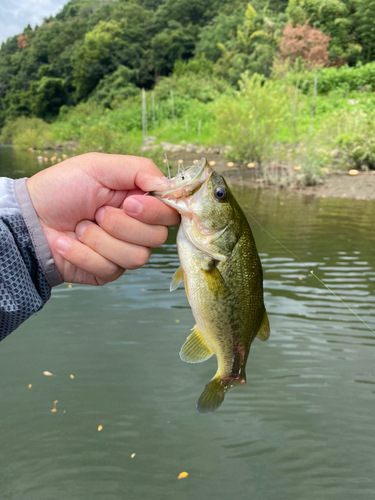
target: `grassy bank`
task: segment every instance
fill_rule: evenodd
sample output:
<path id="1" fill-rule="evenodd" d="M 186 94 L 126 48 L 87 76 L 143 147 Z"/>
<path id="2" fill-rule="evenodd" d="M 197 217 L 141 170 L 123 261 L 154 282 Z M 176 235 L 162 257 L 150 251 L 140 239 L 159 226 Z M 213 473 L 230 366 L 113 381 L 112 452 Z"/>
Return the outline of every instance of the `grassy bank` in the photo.
<path id="1" fill-rule="evenodd" d="M 315 184 L 327 171 L 342 170 L 375 168 L 375 145 L 374 138 L 375 96 L 369 86 L 359 90 L 346 83 L 337 83 L 340 70 L 346 79 L 348 70 L 329 69 L 336 84 L 329 87 L 327 73 L 318 75 L 317 90 L 314 98 L 314 74 L 280 73 L 267 80 L 259 75 L 242 75 L 237 91 L 215 76 L 197 77 L 190 71 L 161 80 L 153 92 L 146 92 L 143 105 L 141 92 L 127 99 L 112 102 L 109 109 L 92 100 L 74 107 L 62 107 L 58 119 L 53 123 L 47 123 L 37 118 L 21 117 L 3 127 L 0 143 L 12 143 L 18 148 L 42 150 L 70 146 L 73 154 L 94 151 L 152 156 L 159 163 L 165 143 L 201 146 L 205 148 L 225 146 L 225 155 L 229 160 L 242 164 L 255 163 L 265 172 L 270 169 L 297 170 L 302 184 Z M 319 80 L 325 83 L 319 87 Z"/>

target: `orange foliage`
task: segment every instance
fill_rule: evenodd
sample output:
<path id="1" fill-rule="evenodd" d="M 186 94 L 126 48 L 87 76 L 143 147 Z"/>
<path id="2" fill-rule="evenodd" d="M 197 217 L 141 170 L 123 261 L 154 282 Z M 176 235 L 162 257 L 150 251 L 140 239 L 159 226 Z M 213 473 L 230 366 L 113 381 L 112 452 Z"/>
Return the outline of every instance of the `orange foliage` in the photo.
<path id="1" fill-rule="evenodd" d="M 283 30 L 283 36 L 280 43 L 280 55 L 283 60 L 288 60 L 292 63 L 300 57 L 312 68 L 317 65 L 322 66 L 327 66 L 329 62 L 328 47 L 331 38 L 316 28 L 312 28 L 308 24 L 302 25 L 298 24 L 294 28 L 291 23 L 287 23 Z"/>
<path id="2" fill-rule="evenodd" d="M 17 38 L 17 40 L 18 48 L 22 50 L 26 48 L 28 45 L 28 43 L 29 39 L 27 35 L 20 34 Z"/>

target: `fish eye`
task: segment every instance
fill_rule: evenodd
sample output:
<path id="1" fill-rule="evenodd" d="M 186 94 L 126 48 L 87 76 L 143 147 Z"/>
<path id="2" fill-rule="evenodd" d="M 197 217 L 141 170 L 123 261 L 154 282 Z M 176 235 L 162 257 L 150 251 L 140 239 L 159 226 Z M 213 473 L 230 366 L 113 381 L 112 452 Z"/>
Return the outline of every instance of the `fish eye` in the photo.
<path id="1" fill-rule="evenodd" d="M 227 196 L 227 192 L 225 187 L 223 186 L 217 186 L 214 190 L 214 195 L 217 200 L 220 201 L 220 202 L 225 200 Z"/>

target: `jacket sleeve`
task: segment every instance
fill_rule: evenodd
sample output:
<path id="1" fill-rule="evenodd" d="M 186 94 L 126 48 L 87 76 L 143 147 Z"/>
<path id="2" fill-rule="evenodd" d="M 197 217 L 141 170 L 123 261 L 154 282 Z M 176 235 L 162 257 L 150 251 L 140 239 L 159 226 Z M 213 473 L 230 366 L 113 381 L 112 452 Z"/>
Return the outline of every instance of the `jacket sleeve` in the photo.
<path id="1" fill-rule="evenodd" d="M 26 179 L 13 180 L 5 178 L 0 178 L 0 340 L 2 340 L 28 318 L 43 307 L 51 295 L 51 288 L 63 282 L 55 266 L 45 237 L 27 191 L 26 184 Z"/>

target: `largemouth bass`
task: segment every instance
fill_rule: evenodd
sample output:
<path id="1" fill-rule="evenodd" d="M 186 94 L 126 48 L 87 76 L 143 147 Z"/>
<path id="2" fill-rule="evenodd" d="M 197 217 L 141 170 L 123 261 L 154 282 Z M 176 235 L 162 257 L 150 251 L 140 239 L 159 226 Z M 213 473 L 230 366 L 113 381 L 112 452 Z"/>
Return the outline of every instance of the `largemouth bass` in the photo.
<path id="1" fill-rule="evenodd" d="M 222 176 L 213 170 L 206 160 L 202 160 L 167 182 L 161 190 L 151 193 L 166 204 L 176 209 L 182 216 L 177 238 L 177 247 L 181 265 L 173 276 L 170 290 L 174 291 L 183 280 L 186 292 L 196 323 L 180 352 L 181 359 L 190 363 L 203 362 L 215 353 L 219 367 L 214 377 L 207 385 L 197 404 L 197 410 L 202 413 L 214 411 L 220 406 L 228 389 L 236 385 L 243 385 L 246 381 L 245 367 L 251 344 L 256 336 L 262 340 L 267 340 L 270 333 L 269 323 L 263 300 L 263 280 L 261 264 L 250 227 L 244 214 Z"/>

